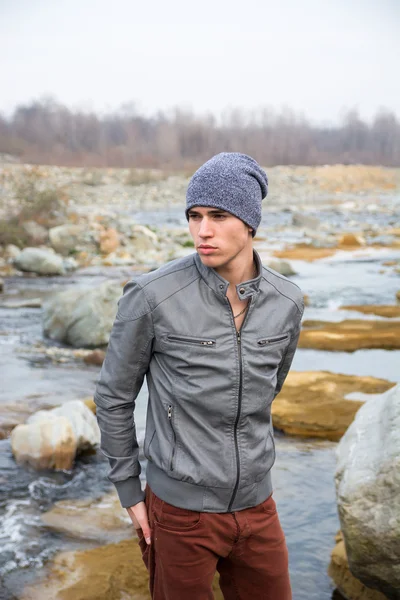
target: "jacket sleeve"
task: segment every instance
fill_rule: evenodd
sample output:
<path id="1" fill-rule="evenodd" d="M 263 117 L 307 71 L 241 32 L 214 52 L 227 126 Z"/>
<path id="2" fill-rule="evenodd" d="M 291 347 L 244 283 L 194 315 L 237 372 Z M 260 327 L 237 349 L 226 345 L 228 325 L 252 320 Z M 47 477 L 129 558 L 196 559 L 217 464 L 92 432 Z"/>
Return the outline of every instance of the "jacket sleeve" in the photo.
<path id="1" fill-rule="evenodd" d="M 304 311 L 304 302 L 301 298 L 300 309 L 300 314 L 298 322 L 293 332 L 292 332 L 290 341 L 282 361 L 279 367 L 277 375 L 277 383 L 274 398 L 276 397 L 281 390 L 285 380 L 289 372 L 297 347 L 298 341 L 300 336 L 301 328 L 301 322 Z"/>
<path id="2" fill-rule="evenodd" d="M 150 362 L 154 333 L 150 306 L 141 287 L 132 280 L 124 288 L 124 292 L 118 303 L 118 309 L 111 333 L 107 351 L 96 388 L 94 399 L 97 408 L 96 414 L 101 434 L 100 450 L 108 459 L 110 467 L 107 478 L 115 484 L 122 507 L 126 508 L 140 502 L 144 497 L 139 477 L 141 469 L 138 457 L 139 452 L 136 434 L 134 417 L 135 401 L 140 390 Z"/>

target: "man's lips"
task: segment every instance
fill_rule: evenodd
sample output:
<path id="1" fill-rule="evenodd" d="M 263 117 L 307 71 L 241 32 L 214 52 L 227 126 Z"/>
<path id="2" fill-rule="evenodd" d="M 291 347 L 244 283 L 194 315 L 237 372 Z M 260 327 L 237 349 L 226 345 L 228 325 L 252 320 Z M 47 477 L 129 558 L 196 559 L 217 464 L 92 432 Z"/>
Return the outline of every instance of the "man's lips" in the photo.
<path id="1" fill-rule="evenodd" d="M 202 244 L 197 247 L 198 251 L 202 254 L 210 254 L 217 250 L 217 248 L 206 244 Z"/>

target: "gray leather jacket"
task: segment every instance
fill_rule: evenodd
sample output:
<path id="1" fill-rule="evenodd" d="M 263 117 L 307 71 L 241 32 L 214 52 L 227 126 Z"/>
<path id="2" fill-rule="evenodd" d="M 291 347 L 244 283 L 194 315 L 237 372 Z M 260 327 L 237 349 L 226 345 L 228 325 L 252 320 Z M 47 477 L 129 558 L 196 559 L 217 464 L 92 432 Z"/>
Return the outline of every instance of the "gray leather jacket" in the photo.
<path id="1" fill-rule="evenodd" d="M 134 505 L 144 498 L 139 479 L 140 469 L 134 419 L 135 400 L 146 375 L 149 392 L 144 451 L 147 462 L 147 481 L 156 495 L 174 506 L 205 512 L 229 512 L 251 507 L 265 500 L 272 491 L 270 471 L 275 459 L 275 453 L 271 415 L 271 403 L 280 390 L 289 370 L 297 345 L 304 308 L 303 296 L 298 286 L 273 270 L 263 267 L 256 252 L 259 276 L 236 286 L 240 299 L 250 298 L 249 308 L 239 334 L 236 330 L 230 305 L 226 295 L 229 284 L 212 269 L 204 266 L 197 253 L 174 261 L 155 271 L 138 277 L 126 284 L 121 298 L 95 395 L 98 422 L 101 430 L 101 449 L 110 462 L 109 478 L 116 486 L 123 507 Z"/>

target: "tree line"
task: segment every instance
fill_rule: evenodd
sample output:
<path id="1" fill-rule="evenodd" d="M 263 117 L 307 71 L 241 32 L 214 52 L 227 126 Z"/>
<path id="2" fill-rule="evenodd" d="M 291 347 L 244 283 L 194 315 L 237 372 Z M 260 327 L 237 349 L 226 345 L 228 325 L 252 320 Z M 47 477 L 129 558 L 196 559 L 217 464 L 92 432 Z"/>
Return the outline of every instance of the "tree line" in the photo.
<path id="1" fill-rule="evenodd" d="M 314 125 L 287 109 L 277 114 L 268 109 L 247 112 L 243 110 L 230 110 L 218 118 L 211 114 L 200 116 L 179 108 L 149 116 L 142 115 L 131 104 L 114 113 L 101 116 L 96 114 L 70 109 L 52 100 L 41 100 L 17 107 L 9 118 L 0 115 L 0 152 L 15 155 L 23 162 L 72 166 L 127 167 L 149 167 L 181 170 L 195 168 L 214 154 L 223 151 L 240 151 L 251 155 L 265 166 L 295 164 L 299 165 L 342 164 L 364 163 L 396 167 L 400 166 L 400 122 L 394 113 L 387 110 L 380 110 L 369 123 L 362 120 L 356 110 L 349 110 L 339 125 L 330 127 Z"/>

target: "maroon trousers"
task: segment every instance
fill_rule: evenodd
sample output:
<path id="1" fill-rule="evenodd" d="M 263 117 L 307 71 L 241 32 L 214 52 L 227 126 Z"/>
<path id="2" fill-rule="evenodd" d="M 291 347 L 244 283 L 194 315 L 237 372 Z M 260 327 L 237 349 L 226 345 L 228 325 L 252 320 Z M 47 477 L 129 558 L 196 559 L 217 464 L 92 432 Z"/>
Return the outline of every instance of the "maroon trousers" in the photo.
<path id="1" fill-rule="evenodd" d="M 208 513 L 191 511 L 175 507 L 161 500 L 146 486 L 146 503 L 152 535 L 152 544 L 147 546 L 141 530 L 137 531 L 144 562 L 149 572 L 151 596 L 153 600 L 213 600 L 212 583 L 216 570 L 220 573 L 220 586 L 225 600 L 292 600 L 288 568 L 288 550 L 272 496 L 255 507 L 231 513 Z"/>

